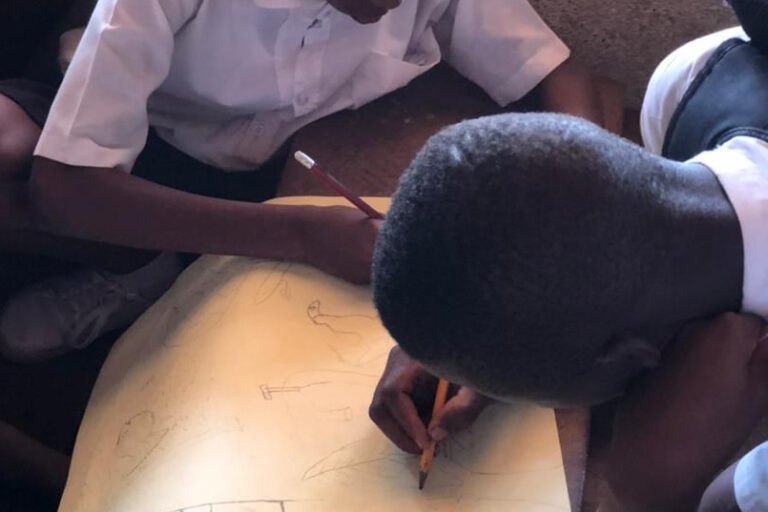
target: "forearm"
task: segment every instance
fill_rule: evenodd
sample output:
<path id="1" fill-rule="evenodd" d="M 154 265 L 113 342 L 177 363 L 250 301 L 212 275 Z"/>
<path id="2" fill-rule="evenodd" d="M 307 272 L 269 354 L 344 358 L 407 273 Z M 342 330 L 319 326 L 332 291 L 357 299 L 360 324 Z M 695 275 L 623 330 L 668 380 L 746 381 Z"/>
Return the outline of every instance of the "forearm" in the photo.
<path id="1" fill-rule="evenodd" d="M 704 494 L 698 508 L 698 512 L 741 512 L 737 503 L 734 488 L 734 477 L 736 469 L 736 463 L 719 475 L 707 489 Z"/>
<path id="2" fill-rule="evenodd" d="M 54 234 L 144 249 L 239 255 L 280 259 L 303 260 L 303 252 L 300 242 L 308 217 L 308 207 L 266 205 L 210 198 L 178 191 L 112 169 L 80 168 L 69 167 L 44 159 L 37 159 L 34 164 L 30 191 L 32 207 L 38 226 Z"/>
<path id="3" fill-rule="evenodd" d="M 605 122 L 599 93 L 593 76 L 587 67 L 570 58 L 560 66 L 541 82 L 538 88 L 539 99 L 541 108 L 546 111 L 570 114 L 587 119 L 603 127 Z"/>
<path id="4" fill-rule="evenodd" d="M 730 446 L 712 453 L 700 447 L 700 441 L 686 443 L 683 439 L 685 432 L 674 432 L 670 429 L 665 433 L 651 432 L 628 443 L 620 437 L 614 439 L 605 462 L 604 471 L 606 482 L 605 494 L 615 506 L 606 508 L 606 512 L 643 512 L 652 510 L 658 512 L 689 512 L 695 510 L 705 489 L 723 465 L 727 457 L 718 452 L 732 453 Z M 695 432 L 690 432 L 689 436 L 696 439 Z"/>

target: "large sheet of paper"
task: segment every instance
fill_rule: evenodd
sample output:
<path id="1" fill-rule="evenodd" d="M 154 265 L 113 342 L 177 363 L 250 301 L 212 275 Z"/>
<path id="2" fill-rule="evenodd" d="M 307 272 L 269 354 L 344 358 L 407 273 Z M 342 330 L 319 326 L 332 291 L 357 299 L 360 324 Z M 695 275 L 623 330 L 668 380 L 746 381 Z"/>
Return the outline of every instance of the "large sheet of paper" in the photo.
<path id="1" fill-rule="evenodd" d="M 417 511 L 528 512 L 568 510 L 568 498 L 553 412 L 528 405 L 495 406 L 488 410 L 471 430 L 443 444 L 424 491 L 417 490 L 418 460 L 391 445 L 368 418 L 366 409 L 393 342 L 377 318 L 368 287 L 355 287 L 303 265 L 243 258 L 204 256 L 189 268 L 166 295 L 147 312 L 114 346 L 95 385 L 77 440 L 61 512 L 413 512 Z M 314 203 L 340 202 L 315 198 L 303 198 Z M 382 210 L 387 204 L 381 200 L 372 202 Z"/>

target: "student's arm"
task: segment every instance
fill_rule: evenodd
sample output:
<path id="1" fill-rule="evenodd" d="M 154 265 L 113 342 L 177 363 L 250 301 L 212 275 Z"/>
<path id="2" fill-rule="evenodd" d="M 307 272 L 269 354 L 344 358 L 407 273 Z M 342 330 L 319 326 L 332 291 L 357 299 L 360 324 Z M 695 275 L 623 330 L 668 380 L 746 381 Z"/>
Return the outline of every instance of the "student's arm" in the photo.
<path id="1" fill-rule="evenodd" d="M 30 201 L 39 226 L 55 234 L 146 249 L 233 254 L 299 260 L 358 283 L 369 280 L 370 259 L 377 226 L 352 209 L 329 209 L 264 206 L 196 196 L 156 185 L 126 173 L 144 146 L 149 127 L 146 101 L 168 77 L 174 53 L 175 33 L 197 13 L 200 0 L 99 0 L 55 100 L 35 152 L 30 187 Z"/>
<path id="2" fill-rule="evenodd" d="M 605 126 L 605 120 L 602 110 L 599 93 L 592 73 L 586 66 L 571 58 L 562 64 L 544 79 L 537 88 L 541 108 L 546 111 L 564 113 L 587 119 L 601 126 Z"/>
<path id="3" fill-rule="evenodd" d="M 736 469 L 736 463 L 728 468 L 715 479 L 705 492 L 698 508 L 698 512 L 741 512 L 736 500 L 734 489 L 734 477 Z"/>
<path id="4" fill-rule="evenodd" d="M 768 442 L 757 446 L 716 478 L 705 492 L 699 505 L 698 512 L 755 512 L 768 510 Z"/>
<path id="5" fill-rule="evenodd" d="M 434 27 L 446 62 L 480 86 L 500 105 L 504 106 L 519 100 L 535 89 L 538 94 L 541 108 L 548 111 L 568 113 L 586 118 L 601 125 L 603 121 L 598 93 L 593 78 L 587 68 L 571 59 L 569 49 L 546 24 L 526 0 L 474 0 L 465 2 L 454 0 Z"/>
<path id="6" fill-rule="evenodd" d="M 33 164 L 30 193 L 33 212 L 40 228 L 54 234 L 145 249 L 240 255 L 293 260 L 307 263 L 356 283 L 369 282 L 371 254 L 379 225 L 355 209 L 343 207 L 321 208 L 317 207 L 264 205 L 204 197 L 171 189 L 114 169 L 69 166 L 43 158 L 36 158 Z"/>
<path id="7" fill-rule="evenodd" d="M 666 354 L 662 367 L 638 382 L 623 402 L 616 416 L 612 440 L 604 470 L 609 489 L 609 501 L 604 512 L 642 512 L 650 510 L 664 512 L 695 510 L 705 490 L 749 435 L 768 405 L 768 345 L 765 341 L 765 324 L 756 317 L 727 314 L 710 321 L 688 326 Z"/>

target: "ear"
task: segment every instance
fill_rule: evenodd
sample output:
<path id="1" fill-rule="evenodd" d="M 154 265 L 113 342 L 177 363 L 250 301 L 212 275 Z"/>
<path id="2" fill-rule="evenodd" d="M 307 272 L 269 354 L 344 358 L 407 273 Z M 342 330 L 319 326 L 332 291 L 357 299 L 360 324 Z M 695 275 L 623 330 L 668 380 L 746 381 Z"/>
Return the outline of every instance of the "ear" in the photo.
<path id="1" fill-rule="evenodd" d="M 603 347 L 603 352 L 595 361 L 597 365 L 621 366 L 638 369 L 650 369 L 659 365 L 661 355 L 659 350 L 649 339 L 639 336 L 626 334 L 612 337 Z"/>

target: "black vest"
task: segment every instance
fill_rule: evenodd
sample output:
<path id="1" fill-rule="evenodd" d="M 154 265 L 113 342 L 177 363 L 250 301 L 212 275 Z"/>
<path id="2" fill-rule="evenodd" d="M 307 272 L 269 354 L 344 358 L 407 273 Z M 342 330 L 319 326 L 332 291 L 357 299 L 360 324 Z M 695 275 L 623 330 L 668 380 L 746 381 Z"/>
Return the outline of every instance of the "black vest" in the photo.
<path id="1" fill-rule="evenodd" d="M 737 136 L 748 136 L 758 138 L 768 142 L 768 57 L 755 47 L 741 39 L 731 39 L 720 46 L 694 80 L 675 111 L 666 134 L 662 155 L 675 161 L 685 161 L 704 151 L 712 149 Z"/>

